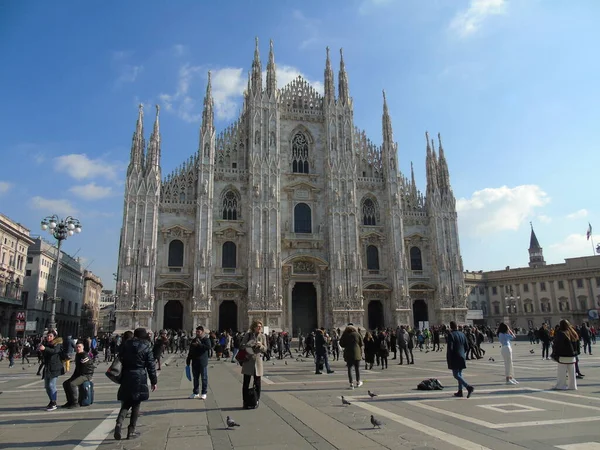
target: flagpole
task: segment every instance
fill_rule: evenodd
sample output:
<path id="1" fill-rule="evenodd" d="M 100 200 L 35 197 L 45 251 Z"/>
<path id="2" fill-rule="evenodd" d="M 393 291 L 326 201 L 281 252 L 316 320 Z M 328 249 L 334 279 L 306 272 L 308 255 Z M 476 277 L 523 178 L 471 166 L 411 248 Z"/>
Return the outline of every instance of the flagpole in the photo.
<path id="1" fill-rule="evenodd" d="M 595 247 L 593 239 L 593 235 L 590 234 L 590 238 L 592 246 L 592 250 L 593 256 L 597 256 L 596 255 Z"/>

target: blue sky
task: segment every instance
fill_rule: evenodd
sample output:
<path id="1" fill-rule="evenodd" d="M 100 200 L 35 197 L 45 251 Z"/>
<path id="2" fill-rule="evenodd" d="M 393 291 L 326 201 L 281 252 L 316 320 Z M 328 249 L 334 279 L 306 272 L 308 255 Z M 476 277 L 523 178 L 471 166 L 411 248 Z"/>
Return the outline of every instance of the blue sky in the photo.
<path id="1" fill-rule="evenodd" d="M 1 2 L 0 11 L 1 90 L 0 121 L 2 125 L 0 187 L 0 211 L 38 233 L 40 218 L 52 213 L 71 214 L 82 220 L 85 232 L 66 241 L 65 250 L 85 258 L 86 264 L 111 287 L 116 265 L 123 196 L 123 181 L 139 102 L 147 104 L 146 134 L 151 133 L 151 104 L 161 104 L 162 164 L 165 175 L 196 151 L 207 70 L 212 70 L 219 132 L 236 117 L 252 60 L 255 36 L 259 37 L 262 60 L 266 63 L 269 38 L 273 38 L 280 83 L 301 73 L 318 88 L 322 88 L 326 45 L 331 48 L 337 78 L 338 49 L 343 46 L 356 122 L 376 143 L 381 143 L 381 89 L 386 89 L 402 169 L 406 174 L 413 160 L 420 189 L 425 189 L 425 131 L 441 132 L 459 210 L 460 237 L 465 269 L 473 270 L 523 266 L 528 262 L 529 224 L 531 220 L 549 263 L 562 262 L 563 258 L 592 254 L 591 244 L 584 236 L 589 222 L 600 231 L 600 217 L 596 200 L 600 111 L 600 59 L 596 56 L 600 33 L 595 20 L 600 14 L 600 2 L 582 0 L 575 2 L 531 0 L 394 0 L 166 2 L 133 0 L 126 2 Z"/>

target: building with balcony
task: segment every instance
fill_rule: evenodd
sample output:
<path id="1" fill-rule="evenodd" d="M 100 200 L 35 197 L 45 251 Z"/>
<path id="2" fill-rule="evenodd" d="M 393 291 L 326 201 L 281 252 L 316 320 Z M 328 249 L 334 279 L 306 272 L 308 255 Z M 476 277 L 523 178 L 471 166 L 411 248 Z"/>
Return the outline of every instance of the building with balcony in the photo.
<path id="1" fill-rule="evenodd" d="M 28 299 L 28 293 L 23 291 L 23 286 L 26 270 L 27 251 L 34 242 L 30 235 L 30 230 L 0 213 L 0 336 L 16 336 L 15 326 L 17 312 L 27 307 Z"/>
<path id="2" fill-rule="evenodd" d="M 36 321 L 36 329 L 31 333 L 42 333 L 49 323 L 51 307 L 51 299 L 54 287 L 55 279 L 57 249 L 56 245 L 47 241 L 40 237 L 35 237 L 33 245 L 29 247 L 25 269 L 26 269 L 23 291 L 28 300 L 26 309 L 27 321 Z M 80 262 L 61 250 L 56 309 L 56 321 L 58 330 L 61 335 L 77 335 L 79 331 L 83 294 L 83 277 L 84 271 Z"/>
<path id="3" fill-rule="evenodd" d="M 99 323 L 100 300 L 102 295 L 102 289 L 103 285 L 101 279 L 90 271 L 84 270 L 83 278 L 84 282 L 83 287 L 83 304 L 81 314 L 81 324 L 80 335 L 87 337 L 94 336 L 97 334 Z"/>
<path id="4" fill-rule="evenodd" d="M 566 319 L 577 325 L 596 317 L 600 307 L 600 256 L 591 256 L 565 259 L 564 263 L 547 265 L 543 257 L 543 250 L 532 227 L 529 248 L 530 259 L 528 267 L 513 268 L 507 267 L 503 270 L 491 271 L 465 272 L 464 276 L 467 293 L 468 317 L 478 317 L 473 321 L 493 327 L 504 321 L 514 328 L 528 329 L 532 327 L 539 327 L 544 322 L 554 327 L 561 319 Z M 476 320 L 481 316 L 480 323 Z"/>

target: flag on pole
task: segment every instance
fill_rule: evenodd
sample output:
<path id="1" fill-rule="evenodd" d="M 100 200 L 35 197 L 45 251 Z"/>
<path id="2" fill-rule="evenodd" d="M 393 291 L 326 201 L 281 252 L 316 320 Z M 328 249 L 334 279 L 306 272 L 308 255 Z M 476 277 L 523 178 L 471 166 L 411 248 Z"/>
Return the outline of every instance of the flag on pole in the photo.
<path id="1" fill-rule="evenodd" d="M 592 234 L 592 227 L 590 223 L 588 223 L 587 237 L 587 240 L 589 240 Z"/>

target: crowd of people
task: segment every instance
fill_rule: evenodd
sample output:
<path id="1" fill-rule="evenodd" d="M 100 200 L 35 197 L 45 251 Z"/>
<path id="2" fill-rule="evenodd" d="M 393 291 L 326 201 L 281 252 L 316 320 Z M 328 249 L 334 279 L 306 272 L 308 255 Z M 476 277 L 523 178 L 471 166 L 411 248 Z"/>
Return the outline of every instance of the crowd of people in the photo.
<path id="1" fill-rule="evenodd" d="M 387 370 L 391 360 L 398 360 L 398 364 L 415 364 L 415 352 L 446 352 L 447 364 L 459 386 L 454 396 L 461 397 L 465 388 L 469 399 L 475 388 L 466 382 L 462 374 L 468 360 L 482 359 L 485 352 L 481 345 L 486 339 L 493 343 L 496 336 L 500 344 L 507 384 L 517 384 L 512 359 L 512 347 L 518 333 L 502 322 L 495 331 L 488 327 L 459 326 L 454 322 L 421 330 L 406 326 L 366 331 L 350 323 L 343 329 L 319 329 L 298 335 L 298 346 L 293 354 L 292 337 L 287 331 L 272 331 L 264 335 L 262 322 L 254 321 L 247 332 L 221 331 L 206 331 L 199 325 L 192 334 L 181 330 L 163 330 L 153 333 L 141 328 L 118 335 L 108 335 L 74 339 L 70 336 L 60 337 L 54 329 L 41 336 L 0 340 L 0 360 L 8 359 L 10 368 L 16 367 L 16 359 L 21 359 L 21 365 L 31 365 L 30 358 L 37 358 L 38 367 L 37 374 L 42 376 L 49 401 L 46 411 L 57 410 L 57 380 L 62 375 L 68 376 L 63 385 L 66 401 L 63 408 L 78 408 L 78 389 L 84 382 L 91 381 L 102 354 L 107 364 L 117 359 L 123 366 L 117 399 L 121 402 L 114 433 L 115 439 L 123 439 L 122 426 L 127 413 L 131 410 L 127 438 L 132 439 L 139 435 L 136 428 L 140 405 L 157 387 L 157 371 L 161 370 L 161 360 L 168 354 L 185 355 L 193 390 L 189 398 L 206 400 L 208 390 L 208 364 L 210 358 L 240 364 L 242 375 L 242 403 L 245 410 L 260 406 L 261 378 L 264 373 L 264 361 L 289 358 L 301 361 L 312 357 L 315 367 L 315 374 L 334 373 L 328 361 L 339 361 L 341 355 L 346 365 L 350 389 L 361 388 L 361 365 L 367 372 L 376 368 Z M 592 354 L 592 343 L 596 343 L 596 329 L 587 323 L 574 327 L 565 319 L 552 328 L 545 324 L 528 332 L 531 344 L 542 344 L 542 359 L 553 359 L 558 363 L 556 389 L 577 389 L 576 380 L 584 377 L 579 368 L 579 356 L 581 352 Z"/>

